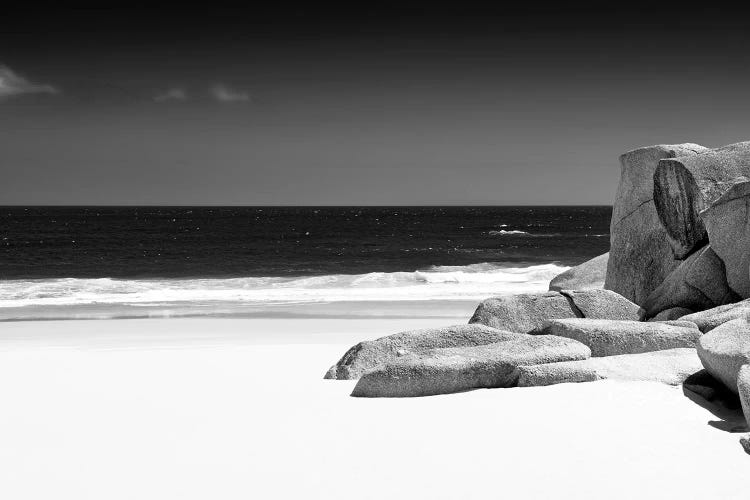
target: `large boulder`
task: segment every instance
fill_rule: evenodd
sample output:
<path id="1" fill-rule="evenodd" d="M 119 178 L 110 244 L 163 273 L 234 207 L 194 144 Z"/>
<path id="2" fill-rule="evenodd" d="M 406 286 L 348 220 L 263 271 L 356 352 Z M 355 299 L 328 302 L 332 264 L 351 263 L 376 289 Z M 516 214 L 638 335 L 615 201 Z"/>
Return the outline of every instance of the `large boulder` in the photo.
<path id="1" fill-rule="evenodd" d="M 750 142 L 742 142 L 707 151 L 700 154 L 693 154 L 660 160 L 654 174 L 654 201 L 659 218 L 666 231 L 675 257 L 681 259 L 703 244 L 708 237 L 705 225 L 699 214 L 725 193 L 738 177 L 750 176 Z"/>
<path id="2" fill-rule="evenodd" d="M 549 285 L 549 291 L 596 289 L 603 289 L 606 276 L 609 253 L 601 255 L 569 269 L 552 279 Z"/>
<path id="3" fill-rule="evenodd" d="M 403 332 L 379 338 L 375 340 L 360 342 L 348 350 L 336 364 L 329 369 L 324 378 L 329 379 L 357 379 L 366 371 L 381 364 L 411 353 L 418 353 L 437 348 L 460 347 L 473 346 L 494 343 L 512 339 L 519 335 L 478 324 L 458 325 L 439 328 L 415 330 Z"/>
<path id="4" fill-rule="evenodd" d="M 531 333 L 542 335 L 551 335 L 574 339 L 590 347 L 593 357 L 640 353 L 684 347 L 694 347 L 701 334 L 697 327 L 689 323 L 675 324 L 648 322 L 586 319 L 561 319 L 547 321 L 543 327 Z"/>
<path id="5" fill-rule="evenodd" d="M 741 366 L 750 363 L 750 322 L 744 319 L 737 319 L 725 323 L 705 334 L 698 340 L 697 352 L 705 369 L 715 378 L 721 381 L 728 389 L 737 394 L 737 379 Z"/>
<path id="6" fill-rule="evenodd" d="M 744 414 L 749 427 L 750 425 L 750 364 L 745 364 L 740 370 L 738 374 L 738 390 Z"/>
<path id="7" fill-rule="evenodd" d="M 416 397 L 459 392 L 477 388 L 509 387 L 515 385 L 517 379 L 516 368 L 521 365 L 530 365 L 562 361 L 586 359 L 591 351 L 584 345 L 573 340 L 550 336 L 537 337 L 524 334 L 513 340 L 481 346 L 458 348 L 437 349 L 420 354 L 404 356 L 367 371 L 359 380 L 351 395 L 357 397 Z"/>
<path id="8" fill-rule="evenodd" d="M 724 264 L 714 252 L 711 246 L 707 245 L 694 253 L 680 264 L 673 272 L 668 275 L 662 284 L 653 291 L 642 305 L 645 312 L 645 317 L 652 317 L 663 311 L 676 307 L 681 307 L 699 311 L 734 302 L 741 300 L 729 286 L 726 280 Z"/>
<path id="9" fill-rule="evenodd" d="M 726 271 L 726 279 L 729 286 L 742 298 L 750 298 L 750 224 L 750 181 L 744 178 L 734 184 L 717 200 L 708 208 L 701 213 L 701 217 L 705 225 L 712 248 L 724 264 Z"/>
<path id="10" fill-rule="evenodd" d="M 653 179 L 659 160 L 698 154 L 708 150 L 694 143 L 673 145 L 659 145 L 636 149 L 620 156 L 621 175 L 613 208 L 610 231 L 610 250 L 605 283 L 605 287 L 616 292 L 641 306 L 649 295 L 679 263 L 674 260 L 667 238 L 667 234 L 659 219 L 653 199 L 654 188 Z"/>
<path id="11" fill-rule="evenodd" d="M 702 311 L 689 314 L 681 317 L 680 320 L 689 321 L 697 325 L 702 332 L 706 333 L 723 324 L 732 320 L 743 318 L 750 319 L 750 299 L 720 306 Z"/>
<path id="12" fill-rule="evenodd" d="M 543 386 L 562 383 L 585 382 L 606 379 L 637 381 L 653 381 L 673 385 L 679 385 L 691 375 L 703 368 L 694 348 L 678 348 L 651 352 L 603 357 L 594 357 L 584 360 L 553 363 L 518 367 L 518 387 Z"/>
<path id="13" fill-rule="evenodd" d="M 471 324 L 477 323 L 512 332 L 527 333 L 542 326 L 545 321 L 551 319 L 585 317 L 603 319 L 638 319 L 638 306 L 616 293 L 609 290 L 597 289 L 587 290 L 566 290 L 562 292 L 549 292 L 501 296 L 488 299 L 480 303 L 470 321 Z"/>
<path id="14" fill-rule="evenodd" d="M 558 292 L 519 294 L 495 297 L 482 301 L 477 308 L 469 322 L 471 324 L 477 323 L 504 330 L 521 333 L 526 333 L 542 325 L 545 320 L 556 318 L 574 318 L 578 316 L 571 306 L 567 298 Z"/>
<path id="15" fill-rule="evenodd" d="M 639 306 L 618 294 L 610 290 L 598 289 L 591 289 L 589 290 L 563 290 L 561 293 L 570 300 L 572 307 L 579 317 L 597 319 L 626 320 L 639 320 Z"/>

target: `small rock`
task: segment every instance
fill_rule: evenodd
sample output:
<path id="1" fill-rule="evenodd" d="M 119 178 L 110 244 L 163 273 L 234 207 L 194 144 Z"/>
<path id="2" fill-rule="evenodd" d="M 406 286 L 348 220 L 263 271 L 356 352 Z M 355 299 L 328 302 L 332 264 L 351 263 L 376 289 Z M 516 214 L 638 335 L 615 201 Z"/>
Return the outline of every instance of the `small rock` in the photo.
<path id="1" fill-rule="evenodd" d="M 750 319 L 750 299 L 734 303 L 720 306 L 687 315 L 680 318 L 681 320 L 688 321 L 695 323 L 702 332 L 706 333 L 723 324 L 731 320 L 745 318 Z"/>
<path id="2" fill-rule="evenodd" d="M 539 327 L 546 320 L 556 318 L 574 318 L 578 316 L 571 306 L 569 300 L 558 292 L 548 292 L 544 293 L 519 294 L 496 297 L 484 300 L 477 308 L 469 323 L 474 324 L 483 324 L 491 327 L 513 332 L 526 333 L 535 328 Z"/>
<path id="3" fill-rule="evenodd" d="M 694 311 L 683 307 L 674 307 L 662 311 L 657 314 L 652 318 L 648 321 L 668 321 L 675 320 L 681 318 L 686 315 L 694 313 Z"/>

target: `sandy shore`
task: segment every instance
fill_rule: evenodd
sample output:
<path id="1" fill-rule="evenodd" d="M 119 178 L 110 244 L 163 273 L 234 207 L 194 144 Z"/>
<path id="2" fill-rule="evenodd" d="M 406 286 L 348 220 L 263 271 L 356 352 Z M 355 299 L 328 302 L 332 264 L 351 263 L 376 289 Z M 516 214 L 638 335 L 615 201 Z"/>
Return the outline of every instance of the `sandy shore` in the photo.
<path id="1" fill-rule="evenodd" d="M 750 460 L 738 443 L 739 436 L 708 425 L 719 418 L 684 396 L 681 389 L 650 383 L 600 382 L 525 389 L 483 390 L 454 395 L 401 400 L 349 398 L 354 382 L 322 380 L 325 370 L 354 342 L 406 329 L 452 323 L 444 318 L 418 319 L 197 319 L 13 322 L 0 324 L 0 497 L 11 499 L 41 498 L 100 499 L 398 498 L 453 499 L 488 498 L 697 498 L 746 499 Z"/>

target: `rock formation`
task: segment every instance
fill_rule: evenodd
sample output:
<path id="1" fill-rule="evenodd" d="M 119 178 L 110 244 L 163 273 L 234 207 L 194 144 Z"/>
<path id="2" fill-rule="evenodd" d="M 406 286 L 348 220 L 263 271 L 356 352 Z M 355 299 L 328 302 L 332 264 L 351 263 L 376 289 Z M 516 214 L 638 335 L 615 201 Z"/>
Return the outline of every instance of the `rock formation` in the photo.
<path id="1" fill-rule="evenodd" d="M 738 390 L 744 414 L 749 427 L 750 425 L 750 364 L 745 364 L 740 370 L 738 374 Z"/>
<path id="2" fill-rule="evenodd" d="M 709 244 L 694 253 L 680 264 L 674 271 L 667 276 L 660 286 L 653 291 L 642 305 L 647 318 L 652 317 L 663 311 L 676 307 L 681 307 L 699 311 L 730 303 L 736 302 L 739 298 L 728 285 L 726 279 L 724 264 L 713 251 Z"/>
<path id="3" fill-rule="evenodd" d="M 708 235 L 700 213 L 723 195 L 731 185 L 735 183 L 737 178 L 750 176 L 750 142 L 742 142 L 703 152 L 699 154 L 680 155 L 660 160 L 653 177 L 654 187 L 654 201 L 659 218 L 668 236 L 675 258 L 682 259 L 707 241 Z"/>
<path id="4" fill-rule="evenodd" d="M 593 357 L 585 360 L 561 362 L 528 366 L 519 366 L 518 371 L 518 387 L 543 386 L 563 383 L 586 382 L 606 379 L 636 381 L 652 381 L 672 385 L 679 385 L 688 377 L 701 369 L 701 364 L 694 348 L 678 348 L 635 354 L 628 354 L 603 357 Z"/>
<path id="5" fill-rule="evenodd" d="M 575 291 L 547 292 L 532 294 L 522 294 L 494 297 L 480 303 L 469 323 L 477 323 L 512 332 L 525 333 L 540 327 L 547 319 L 577 318 L 584 317 L 599 319 L 638 319 L 638 306 L 612 291 L 599 289 Z"/>
<path id="6" fill-rule="evenodd" d="M 582 344 L 573 340 L 550 336 L 519 335 L 516 339 L 498 343 L 472 347 L 437 349 L 418 355 L 405 356 L 383 364 L 364 373 L 353 390 L 352 397 L 406 397 L 425 396 L 458 392 L 479 388 L 510 387 L 516 384 L 516 368 L 521 365 L 531 365 L 561 361 L 586 359 L 590 354 L 590 350 Z"/>
<path id="7" fill-rule="evenodd" d="M 475 346 L 499 342 L 515 338 L 518 335 L 479 324 L 471 325 L 458 325 L 441 328 L 407 331 L 379 338 L 375 340 L 360 342 L 347 351 L 337 363 L 329 369 L 324 378 L 331 379 L 357 379 L 366 371 L 379 365 L 405 355 L 423 352 L 438 348 Z"/>
<path id="8" fill-rule="evenodd" d="M 750 181 L 743 180 L 734 184 L 717 200 L 708 208 L 700 214 L 705 225 L 711 246 L 725 266 L 727 284 L 742 298 L 750 298 L 750 240 Z"/>
<path id="9" fill-rule="evenodd" d="M 649 322 L 584 319 L 560 319 L 547 321 L 544 326 L 532 333 L 543 335 L 552 335 L 574 339 L 588 346 L 595 357 L 639 353 L 684 347 L 694 347 L 701 333 L 692 323 L 676 324 Z"/>
<path id="10" fill-rule="evenodd" d="M 604 287 L 609 257 L 609 252 L 601 255 L 569 269 L 552 279 L 549 286 L 549 291 L 600 289 Z"/>
<path id="11" fill-rule="evenodd" d="M 610 249 L 605 286 L 641 306 L 648 296 L 679 263 L 674 260 L 667 233 L 660 221 L 655 207 L 653 177 L 659 161 L 666 158 L 685 157 L 705 152 L 707 148 L 694 144 L 651 146 L 634 150 L 620 156 L 621 175 L 614 204 L 610 230 Z"/>
<path id="12" fill-rule="evenodd" d="M 715 378 L 721 381 L 730 391 L 737 393 L 737 379 L 741 366 L 750 363 L 750 322 L 744 319 L 736 319 L 723 324 L 705 334 L 699 339 L 697 351 L 701 361 L 706 370 Z"/>

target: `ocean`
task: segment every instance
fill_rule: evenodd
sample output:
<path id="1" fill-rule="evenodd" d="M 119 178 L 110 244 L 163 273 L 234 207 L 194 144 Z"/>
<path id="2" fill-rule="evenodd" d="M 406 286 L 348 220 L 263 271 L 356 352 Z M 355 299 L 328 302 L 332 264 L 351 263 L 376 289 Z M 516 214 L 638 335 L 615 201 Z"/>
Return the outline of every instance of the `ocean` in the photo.
<path id="1" fill-rule="evenodd" d="M 0 207 L 0 319 L 91 318 L 242 314 L 341 314 L 344 309 L 364 314 L 413 315 L 417 304 L 431 303 L 433 313 L 450 301 L 477 301 L 492 295 L 545 289 L 549 280 L 564 270 L 608 250 L 611 206 L 520 207 Z"/>

